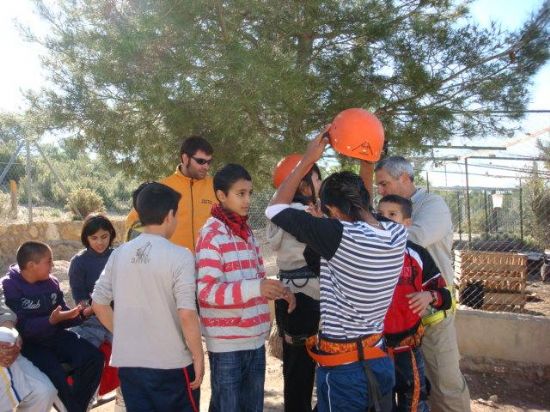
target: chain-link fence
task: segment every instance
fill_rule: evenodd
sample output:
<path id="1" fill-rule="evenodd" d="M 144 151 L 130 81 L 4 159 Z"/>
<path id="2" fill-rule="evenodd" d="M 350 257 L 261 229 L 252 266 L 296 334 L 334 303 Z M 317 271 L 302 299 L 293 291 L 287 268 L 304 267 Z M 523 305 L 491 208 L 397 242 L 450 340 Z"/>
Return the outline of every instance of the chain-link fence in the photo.
<path id="1" fill-rule="evenodd" d="M 545 279 L 550 279 L 550 190 L 546 181 L 527 179 L 518 182 L 518 186 L 511 188 L 479 188 L 467 190 L 463 188 L 430 188 L 431 192 L 443 197 L 451 210 L 454 229 L 453 255 L 455 271 L 455 291 L 459 307 L 496 311 L 504 311 L 537 315 L 550 316 L 550 283 L 545 283 Z M 261 245 L 268 274 L 274 275 L 277 271 L 274 255 L 265 239 L 267 220 L 264 213 L 272 192 L 256 192 L 250 213 L 250 222 Z"/>
<path id="2" fill-rule="evenodd" d="M 549 274 L 548 263 L 550 259 L 550 193 L 546 182 L 532 178 L 526 182 L 519 181 L 518 187 L 512 188 L 451 189 L 445 188 L 432 188 L 432 192 L 439 194 L 445 199 L 451 211 L 455 230 L 454 251 L 455 285 L 459 304 L 473 308 L 487 310 L 507 311 L 540 315 L 550 315 L 550 286 L 544 283 Z"/>

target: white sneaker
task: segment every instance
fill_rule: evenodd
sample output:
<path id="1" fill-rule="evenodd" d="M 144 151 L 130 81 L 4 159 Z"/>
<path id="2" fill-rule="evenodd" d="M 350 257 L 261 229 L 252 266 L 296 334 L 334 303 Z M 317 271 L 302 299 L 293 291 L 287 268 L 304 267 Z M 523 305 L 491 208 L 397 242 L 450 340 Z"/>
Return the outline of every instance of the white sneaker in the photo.
<path id="1" fill-rule="evenodd" d="M 114 412 L 126 412 L 125 402 L 124 401 L 120 388 L 119 386 L 116 390 L 115 401 L 115 405 Z"/>

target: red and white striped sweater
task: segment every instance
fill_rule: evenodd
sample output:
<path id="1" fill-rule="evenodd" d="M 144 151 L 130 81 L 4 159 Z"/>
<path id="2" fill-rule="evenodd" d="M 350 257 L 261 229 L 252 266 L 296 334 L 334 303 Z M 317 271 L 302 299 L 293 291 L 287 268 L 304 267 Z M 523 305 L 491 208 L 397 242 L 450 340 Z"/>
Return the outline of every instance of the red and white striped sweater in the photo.
<path id="1" fill-rule="evenodd" d="M 257 242 L 252 235 L 247 242 L 239 236 L 232 234 L 226 224 L 211 216 L 200 231 L 196 249 L 196 258 L 198 274 L 197 281 L 197 291 L 201 322 L 208 350 L 214 352 L 225 352 L 257 349 L 264 344 L 270 328 L 270 313 L 266 298 L 260 295 L 260 283 L 265 277 L 265 271 Z"/>

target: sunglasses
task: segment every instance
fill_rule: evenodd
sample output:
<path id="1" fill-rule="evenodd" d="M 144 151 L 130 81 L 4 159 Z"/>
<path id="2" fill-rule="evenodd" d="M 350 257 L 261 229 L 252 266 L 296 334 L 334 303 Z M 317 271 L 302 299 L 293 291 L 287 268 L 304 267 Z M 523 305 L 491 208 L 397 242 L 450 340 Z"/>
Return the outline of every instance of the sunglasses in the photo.
<path id="1" fill-rule="evenodd" d="M 211 164 L 213 160 L 212 158 L 207 160 L 208 159 L 199 158 L 192 156 L 191 157 L 197 164 L 201 165 L 205 165 L 205 164 L 209 165 Z"/>

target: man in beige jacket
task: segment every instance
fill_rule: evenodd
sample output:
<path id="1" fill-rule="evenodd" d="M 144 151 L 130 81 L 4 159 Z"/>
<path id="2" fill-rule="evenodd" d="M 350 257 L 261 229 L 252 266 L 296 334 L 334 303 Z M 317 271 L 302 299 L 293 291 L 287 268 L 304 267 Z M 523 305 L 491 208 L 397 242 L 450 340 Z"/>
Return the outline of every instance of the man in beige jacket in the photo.
<path id="1" fill-rule="evenodd" d="M 427 249 L 440 269 L 448 285 L 454 285 L 454 274 L 451 256 L 453 233 L 451 214 L 444 200 L 440 197 L 415 186 L 413 178 L 413 166 L 401 156 L 391 156 L 380 161 L 375 168 L 375 179 L 380 196 L 395 194 L 411 199 L 413 206 L 412 220 L 413 224 L 409 229 L 409 239 Z M 470 397 L 468 387 L 459 367 L 459 354 L 454 323 L 454 312 L 448 311 L 435 322 L 426 327 L 426 331 L 422 344 L 422 350 L 425 358 L 426 374 L 431 384 L 431 391 L 429 402 L 432 412 L 470 412 Z"/>

